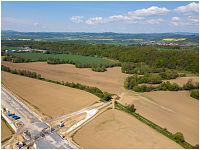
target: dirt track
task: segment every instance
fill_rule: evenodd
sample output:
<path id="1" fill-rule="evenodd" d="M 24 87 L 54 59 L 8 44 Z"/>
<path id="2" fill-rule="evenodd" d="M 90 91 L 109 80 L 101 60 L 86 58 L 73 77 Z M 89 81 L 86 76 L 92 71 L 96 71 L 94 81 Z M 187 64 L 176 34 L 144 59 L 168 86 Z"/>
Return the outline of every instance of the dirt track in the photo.
<path id="1" fill-rule="evenodd" d="M 75 134 L 73 139 L 80 145 L 84 148 L 181 148 L 179 145 L 162 135 L 141 122 L 132 116 L 129 115 L 124 112 L 117 110 L 108 110 L 87 124 L 79 130 Z"/>
<path id="2" fill-rule="evenodd" d="M 144 116 L 162 127 L 165 127 L 170 131 L 174 133 L 179 131 L 183 133 L 186 140 L 192 144 L 197 144 L 199 139 L 198 136 L 199 131 L 198 116 L 199 109 L 198 104 L 198 100 L 194 99 L 189 96 L 189 92 L 185 91 L 174 92 L 172 91 L 160 91 L 156 92 L 147 92 L 143 94 L 141 96 L 136 93 L 132 92 L 126 93 L 121 101 L 125 104 L 134 104 L 137 109 L 136 111 L 143 115 Z"/>
<path id="3" fill-rule="evenodd" d="M 9 89 L 17 95 L 21 97 L 25 100 L 32 104 L 35 108 L 40 110 L 43 113 L 49 116 L 54 117 L 55 117 L 76 111 L 77 111 L 99 100 L 99 98 L 87 92 L 63 86 L 52 83 L 50 83 L 43 81 L 26 77 L 21 76 L 8 73 L 2 71 L 2 83 Z"/>
<path id="4" fill-rule="evenodd" d="M 1 141 L 2 141 L 11 136 L 12 134 L 11 130 L 8 128 L 4 121 L 1 120 Z"/>

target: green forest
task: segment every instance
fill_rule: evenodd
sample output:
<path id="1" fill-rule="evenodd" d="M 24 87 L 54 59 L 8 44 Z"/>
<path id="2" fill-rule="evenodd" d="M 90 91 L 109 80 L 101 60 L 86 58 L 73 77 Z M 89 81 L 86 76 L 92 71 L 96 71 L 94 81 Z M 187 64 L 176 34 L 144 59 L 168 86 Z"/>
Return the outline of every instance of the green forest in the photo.
<path id="1" fill-rule="evenodd" d="M 177 50 L 173 49 L 165 50 L 159 50 L 154 46 L 129 45 L 129 46 L 116 45 L 106 44 L 90 44 L 82 42 L 51 42 L 29 41 L 2 41 L 2 46 L 19 47 L 27 47 L 40 49 L 47 50 L 47 53 L 60 54 L 72 54 L 77 55 L 107 58 L 117 60 L 122 63 L 131 63 L 136 64 L 143 63 L 154 72 L 161 70 L 164 68 L 180 70 L 188 71 L 194 73 L 198 73 L 199 69 L 199 64 L 198 51 L 190 50 L 190 48 L 183 50 Z M 134 67 L 130 66 L 123 70 L 128 73 L 130 70 L 134 72 Z"/>

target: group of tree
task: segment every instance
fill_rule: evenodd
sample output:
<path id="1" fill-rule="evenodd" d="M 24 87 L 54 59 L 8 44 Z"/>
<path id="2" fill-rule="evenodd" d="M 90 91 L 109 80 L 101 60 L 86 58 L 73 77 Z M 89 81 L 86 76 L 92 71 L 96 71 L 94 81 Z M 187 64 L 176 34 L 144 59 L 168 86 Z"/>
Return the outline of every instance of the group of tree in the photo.
<path id="1" fill-rule="evenodd" d="M 4 71 L 9 72 L 13 74 L 16 74 L 29 77 L 34 78 L 41 79 L 41 75 L 36 73 L 37 72 L 33 72 L 25 70 L 15 70 L 17 69 L 12 70 L 8 67 L 3 65 L 1 65 L 1 70 Z"/>
<path id="2" fill-rule="evenodd" d="M 193 89 L 195 90 L 191 90 L 190 95 L 192 97 L 199 100 L 199 89 Z"/>
<path id="3" fill-rule="evenodd" d="M 163 81 L 161 80 L 167 79 L 171 79 L 175 78 L 179 76 L 177 73 L 168 71 L 166 73 L 162 73 L 162 75 L 158 74 L 151 74 L 151 73 L 143 75 L 144 76 L 134 75 L 126 78 L 126 79 L 124 83 L 124 87 L 127 89 L 129 89 L 137 92 L 141 92 L 160 91 L 173 91 L 186 90 L 190 90 L 191 92 L 191 97 L 198 98 L 197 91 L 198 88 L 199 90 L 199 84 L 198 82 L 194 82 L 191 80 L 190 80 L 185 84 L 182 86 L 180 86 L 176 83 L 172 83 L 168 81 Z M 157 85 L 152 85 L 152 84 L 156 84 Z"/>
<path id="4" fill-rule="evenodd" d="M 165 72 L 160 72 L 159 74 L 153 73 L 147 73 L 142 76 L 135 74 L 129 77 L 127 77 L 124 84 L 125 88 L 131 89 L 139 84 L 147 83 L 148 84 L 159 84 L 163 82 L 162 80 L 171 79 L 175 79 L 180 76 L 179 75 L 176 71 L 170 70 L 165 70 Z M 142 87 L 146 88 L 144 87 L 147 87 L 143 85 Z"/>
<path id="5" fill-rule="evenodd" d="M 134 63 L 129 62 L 125 63 L 122 63 L 121 67 L 121 71 L 124 73 L 131 74 L 136 74 L 143 75 L 149 73 L 157 73 L 164 72 L 165 70 L 165 68 L 159 68 L 151 67 L 143 62 L 138 63 Z"/>
<path id="6" fill-rule="evenodd" d="M 2 57 L 3 61 L 9 61 L 15 63 L 21 63 L 32 62 L 32 60 L 30 59 L 26 59 L 24 58 L 11 55 L 5 55 L 7 56 L 3 56 L 3 59 Z"/>
<path id="7" fill-rule="evenodd" d="M 189 71 L 194 73 L 198 73 L 199 58 L 198 55 L 199 52 L 188 49 L 189 50 L 173 50 L 175 49 L 167 50 L 157 50 L 157 48 L 153 46 L 135 45 L 121 46 L 123 45 L 101 44 L 92 44 L 81 42 L 76 41 L 70 42 L 71 41 L 66 42 L 62 42 L 34 41 L 2 41 L 2 45 L 6 46 L 10 46 L 21 47 L 27 46 L 31 48 L 44 49 L 48 51 L 48 53 L 62 53 L 75 54 L 87 56 L 92 56 L 105 57 L 117 60 L 122 63 L 139 63 L 143 62 L 144 63 L 152 68 L 164 68 Z"/>
<path id="8" fill-rule="evenodd" d="M 17 70 L 15 69 L 13 70 L 6 66 L 2 65 L 1 66 L 1 70 L 4 71 L 12 73 L 12 74 L 16 74 L 29 77 L 38 79 L 54 83 L 59 84 L 70 87 L 86 91 L 95 95 L 100 98 L 101 98 L 102 101 L 107 101 L 111 100 L 112 96 L 112 94 L 109 94 L 111 93 L 101 91 L 99 88 L 93 87 L 88 86 L 77 83 L 69 82 L 61 82 L 48 79 L 42 78 L 40 74 L 38 74 L 35 72 L 33 72 L 25 70 Z"/>

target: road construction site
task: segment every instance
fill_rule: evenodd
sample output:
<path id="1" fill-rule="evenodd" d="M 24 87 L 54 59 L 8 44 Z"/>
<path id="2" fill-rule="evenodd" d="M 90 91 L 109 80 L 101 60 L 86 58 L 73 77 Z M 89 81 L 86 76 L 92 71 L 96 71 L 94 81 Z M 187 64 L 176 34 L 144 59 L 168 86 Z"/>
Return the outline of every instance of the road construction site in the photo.
<path id="1" fill-rule="evenodd" d="M 73 142 L 68 136 L 68 134 L 74 131 L 83 124 L 89 120 L 94 116 L 101 110 L 106 107 L 112 103 L 104 103 L 100 102 L 76 112 L 59 117 L 51 120 L 45 121 L 43 120 L 42 116 L 40 116 L 33 111 L 18 98 L 8 90 L 2 85 L 2 91 L 1 89 L 2 97 L 2 116 L 13 129 L 15 132 L 15 136 L 22 136 L 21 141 L 16 141 L 16 138 L 12 138 L 5 144 L 2 145 L 2 148 L 31 148 L 29 147 L 40 149 L 67 149 L 78 148 L 78 144 L 73 144 Z M 10 114 L 16 115 L 20 117 L 19 119 L 12 118 Z M 84 113 L 83 117 L 80 118 L 78 117 Z M 71 121 L 69 124 L 69 120 Z"/>

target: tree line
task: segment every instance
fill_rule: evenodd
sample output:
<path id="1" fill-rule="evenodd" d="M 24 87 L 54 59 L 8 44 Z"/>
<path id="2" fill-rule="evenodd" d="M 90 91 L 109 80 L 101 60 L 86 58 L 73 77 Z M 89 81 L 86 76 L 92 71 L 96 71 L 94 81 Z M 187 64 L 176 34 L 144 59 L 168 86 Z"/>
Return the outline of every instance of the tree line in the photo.
<path id="1" fill-rule="evenodd" d="M 199 88 L 199 84 L 198 82 L 194 82 L 191 80 L 190 80 L 185 84 L 182 86 L 177 85 L 179 84 L 173 83 L 168 82 L 170 81 L 163 82 L 163 80 L 165 80 L 174 79 L 178 77 L 183 76 L 183 74 L 178 74 L 176 71 L 168 70 L 167 71 L 156 74 L 149 73 L 142 76 L 140 76 L 136 74 L 132 76 L 126 78 L 124 85 L 125 88 L 128 89 L 138 92 L 142 92 L 159 91 L 171 91 L 186 90 L 190 90 L 191 92 L 191 97 L 198 99 L 199 95 L 198 97 L 197 91 Z M 155 85 L 152 85 L 153 84 Z"/>
<path id="2" fill-rule="evenodd" d="M 113 98 L 112 97 L 113 94 L 106 92 L 101 91 L 99 88 L 93 87 L 88 86 L 77 83 L 69 82 L 61 82 L 48 79 L 46 79 L 42 77 L 40 76 L 42 75 L 35 73 L 37 72 L 33 72 L 25 70 L 17 70 L 15 69 L 13 70 L 6 66 L 2 65 L 1 66 L 1 70 L 4 71 L 9 72 L 13 74 L 16 74 L 24 76 L 33 78 L 38 79 L 45 81 L 54 83 L 78 89 L 83 90 L 95 95 L 101 99 L 101 101 L 109 101 Z"/>
<path id="3" fill-rule="evenodd" d="M 118 45 L 104 44 L 93 44 L 78 42 L 53 42 L 31 41 L 2 41 L 2 46 L 13 46 L 20 47 L 27 46 L 31 48 L 44 49 L 48 51 L 48 53 L 62 53 L 82 55 L 87 56 L 91 56 L 106 57 L 112 59 L 118 60 L 122 63 L 143 63 L 153 68 L 166 68 L 180 70 L 184 70 L 189 71 L 194 73 L 198 73 L 199 65 L 198 51 L 193 51 L 188 48 L 188 50 L 165 50 L 163 51 L 159 50 L 154 46 L 129 45 L 127 46 Z"/>
<path id="4" fill-rule="evenodd" d="M 144 117 L 138 113 L 136 112 L 136 108 L 132 105 L 124 106 L 118 102 L 115 102 L 115 106 L 116 108 L 125 112 L 128 113 L 136 118 L 150 127 L 154 129 L 165 136 L 174 141 L 180 145 L 185 148 L 192 149 L 192 148 L 196 148 L 199 146 L 197 145 L 194 146 L 187 142 L 186 142 L 184 137 L 182 133 L 180 132 L 178 132 L 174 134 L 169 131 L 165 128 L 163 128 L 151 121 Z"/>

